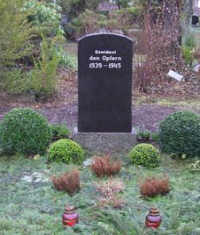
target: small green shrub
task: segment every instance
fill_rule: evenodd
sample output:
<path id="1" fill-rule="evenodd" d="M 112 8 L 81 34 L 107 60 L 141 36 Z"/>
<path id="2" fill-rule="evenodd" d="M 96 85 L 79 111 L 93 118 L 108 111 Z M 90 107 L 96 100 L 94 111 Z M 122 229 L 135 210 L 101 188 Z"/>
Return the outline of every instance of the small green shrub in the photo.
<path id="1" fill-rule="evenodd" d="M 70 133 L 65 124 L 54 124 L 50 125 L 50 127 L 52 131 L 52 140 L 56 140 L 60 139 L 67 138 L 69 137 L 69 133 Z"/>
<path id="2" fill-rule="evenodd" d="M 155 132 L 151 134 L 151 140 L 158 143 L 159 141 L 159 133 Z"/>
<path id="3" fill-rule="evenodd" d="M 8 94 L 19 94 L 24 93 L 27 91 L 29 82 L 28 81 L 27 76 L 26 78 L 27 73 L 25 73 L 21 70 L 23 69 L 15 68 L 11 69 L 10 67 L 10 71 L 7 71 L 4 75 L 3 81 L 1 85 L 2 89 L 6 90 Z"/>
<path id="4" fill-rule="evenodd" d="M 186 38 L 184 42 L 184 45 L 189 48 L 191 49 L 195 48 L 196 45 L 195 40 L 193 36 L 189 34 Z"/>
<path id="5" fill-rule="evenodd" d="M 1 73 L 1 77 L 3 72 L 7 66 L 15 65 L 17 60 L 22 58 L 31 54 L 32 47 L 30 41 L 32 34 L 33 29 L 31 25 L 27 23 L 26 18 L 29 14 L 29 11 L 25 12 L 20 9 L 23 7 L 24 0 L 12 0 L 8 1 L 0 0 L 0 36 L 1 34 L 0 41 L 0 55 Z M 5 66 L 4 70 L 1 68 Z"/>
<path id="6" fill-rule="evenodd" d="M 56 74 L 59 62 L 59 60 L 58 56 L 56 52 L 55 44 L 54 40 L 48 41 L 48 39 L 43 36 L 42 39 L 43 39 L 41 43 L 41 58 L 34 63 L 34 67 L 30 72 L 28 77 L 29 81 L 29 89 L 35 94 L 36 98 L 40 99 L 40 97 L 47 98 L 52 95 L 55 91 L 56 90 L 57 78 Z"/>
<path id="7" fill-rule="evenodd" d="M 66 52 L 63 47 L 59 47 L 58 49 L 57 47 L 56 54 L 59 59 L 59 66 L 62 67 L 66 67 L 71 70 L 74 71 L 76 71 L 78 66 L 77 63 L 77 57 L 69 54 L 67 53 Z"/>
<path id="8" fill-rule="evenodd" d="M 184 42 L 181 49 L 182 49 L 182 54 L 186 64 L 190 66 L 191 66 L 194 59 L 194 50 L 196 46 L 196 44 L 194 39 L 195 38 L 191 36 L 193 35 L 188 35 L 184 41 Z"/>
<path id="9" fill-rule="evenodd" d="M 182 46 L 182 54 L 186 64 L 190 66 L 191 66 L 194 58 L 193 54 L 193 50 L 191 48 L 184 46 Z"/>
<path id="10" fill-rule="evenodd" d="M 48 160 L 53 161 L 62 161 L 66 163 L 72 163 L 70 162 L 77 163 L 81 163 L 83 159 L 84 155 L 84 151 L 81 146 L 77 143 L 69 139 L 61 139 L 57 141 L 53 143 L 52 143 L 49 149 Z"/>
<path id="11" fill-rule="evenodd" d="M 187 156 L 193 156 L 200 155 L 200 117 L 194 113 L 187 111 L 183 111 L 181 112 L 176 112 L 168 116 L 165 120 L 160 123 L 159 133 L 160 145 L 162 151 L 168 153 L 176 154 L 176 155 L 180 156 L 184 154 Z"/>
<path id="12" fill-rule="evenodd" d="M 75 56 L 71 56 L 66 53 L 61 45 L 58 46 L 55 41 L 55 39 L 50 39 L 42 36 L 42 40 L 40 44 L 40 57 L 34 59 L 34 66 L 31 70 L 26 72 L 21 69 L 17 68 L 10 68 L 9 71 L 4 74 L 4 81 L 0 86 L 10 94 L 25 94 L 30 93 L 34 95 L 36 101 L 43 100 L 47 99 L 50 96 L 56 91 L 56 87 L 58 79 L 57 74 L 57 70 L 59 66 L 67 68 L 71 71 L 77 71 L 77 59 Z"/>
<path id="13" fill-rule="evenodd" d="M 8 1 L 0 0 L 0 36 L 1 34 L 0 41 L 0 66 L 1 70 L 0 77 L 0 88 L 5 91 L 7 91 L 7 87 L 11 85 L 7 79 L 9 77 L 9 80 L 17 79 L 21 74 L 17 70 L 21 68 L 21 64 L 16 63 L 26 57 L 30 56 L 34 47 L 32 41 L 31 42 L 33 28 L 32 25 L 27 22 L 26 19 L 30 12 L 22 12 L 21 9 L 23 6 L 24 0 L 10 0 Z M 11 70 L 13 73 L 10 79 Z"/>
<path id="14" fill-rule="evenodd" d="M 136 145 L 131 151 L 130 150 L 129 156 L 134 164 L 139 165 L 141 165 L 145 167 L 156 167 L 159 165 L 160 159 L 160 155 L 158 149 L 156 149 L 153 145 L 149 144 L 145 144 L 144 143 Z"/>
<path id="15" fill-rule="evenodd" d="M 136 135 L 137 142 L 138 141 L 145 141 L 143 142 L 148 141 L 150 140 L 151 132 L 147 130 L 139 130 Z"/>
<path id="16" fill-rule="evenodd" d="M 15 108 L 5 115 L 2 122 L 0 128 L 0 140 L 1 146 L 4 151 L 8 153 L 17 153 L 15 152 L 26 154 L 31 154 L 44 153 L 51 139 L 51 131 L 48 125 L 47 121 L 43 116 L 29 108 Z"/>

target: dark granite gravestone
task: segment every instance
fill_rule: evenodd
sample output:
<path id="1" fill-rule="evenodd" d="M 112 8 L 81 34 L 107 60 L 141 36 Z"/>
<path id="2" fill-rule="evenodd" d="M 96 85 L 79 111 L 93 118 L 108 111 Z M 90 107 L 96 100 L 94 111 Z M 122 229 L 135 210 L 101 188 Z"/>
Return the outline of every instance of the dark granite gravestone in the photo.
<path id="1" fill-rule="evenodd" d="M 99 34 L 92 34 L 84 36 L 79 40 L 78 57 L 78 80 L 79 84 L 78 89 L 79 111 L 78 124 L 78 132 L 131 132 L 132 126 L 131 102 L 132 98 L 132 66 L 133 44 L 131 39 L 122 35 L 107 33 L 101 33 Z"/>

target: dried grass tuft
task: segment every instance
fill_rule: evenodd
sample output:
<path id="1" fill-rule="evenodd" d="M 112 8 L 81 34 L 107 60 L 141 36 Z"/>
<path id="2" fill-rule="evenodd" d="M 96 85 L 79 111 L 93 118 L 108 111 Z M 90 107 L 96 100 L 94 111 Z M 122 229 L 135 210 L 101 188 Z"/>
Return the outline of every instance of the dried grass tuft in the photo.
<path id="1" fill-rule="evenodd" d="M 140 192 L 142 196 L 147 197 L 153 197 L 157 195 L 164 195 L 170 192 L 169 180 L 168 177 L 163 177 L 165 178 L 158 179 L 154 177 L 147 177 L 141 185 L 140 183 Z"/>
<path id="2" fill-rule="evenodd" d="M 72 195 L 80 190 L 80 174 L 78 170 L 73 170 L 70 172 L 68 172 L 61 175 L 57 177 L 56 176 L 52 176 L 51 179 L 53 183 L 55 188 L 60 191 L 64 191 Z"/>
<path id="3" fill-rule="evenodd" d="M 91 170 L 97 175 L 95 176 L 101 177 L 114 175 L 118 173 L 120 171 L 121 167 L 121 161 L 117 160 L 111 160 L 111 159 L 110 155 L 107 155 L 103 157 L 95 157 L 91 166 Z"/>

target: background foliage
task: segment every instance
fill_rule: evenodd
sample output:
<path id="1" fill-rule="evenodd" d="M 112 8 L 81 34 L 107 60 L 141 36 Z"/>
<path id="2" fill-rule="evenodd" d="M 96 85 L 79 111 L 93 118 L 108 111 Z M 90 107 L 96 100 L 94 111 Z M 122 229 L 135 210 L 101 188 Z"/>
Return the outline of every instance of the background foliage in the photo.
<path id="1" fill-rule="evenodd" d="M 7 72 L 10 68 L 10 66 L 14 66 L 16 68 L 17 66 L 15 62 L 23 57 L 31 54 L 31 50 L 32 48 L 30 40 L 32 36 L 32 27 L 27 21 L 27 17 L 29 14 L 29 12 L 25 12 L 21 10 L 23 6 L 24 2 L 23 0 L 12 0 L 8 1 L 0 0 L 0 61 L 1 75 L 0 79 L 1 83 L 4 76 L 4 72 Z"/>
<path id="2" fill-rule="evenodd" d="M 40 34 L 43 33 L 43 34 L 53 36 L 51 35 L 56 35 L 59 33 L 63 34 L 63 31 L 60 24 L 61 18 L 61 12 L 62 8 L 58 5 L 51 2 L 47 3 L 43 1 L 42 2 L 35 0 L 30 0 L 24 4 L 23 11 L 25 12 L 29 11 L 31 13 L 28 17 L 28 21 L 32 23 L 33 26 L 35 26 L 35 32 Z"/>

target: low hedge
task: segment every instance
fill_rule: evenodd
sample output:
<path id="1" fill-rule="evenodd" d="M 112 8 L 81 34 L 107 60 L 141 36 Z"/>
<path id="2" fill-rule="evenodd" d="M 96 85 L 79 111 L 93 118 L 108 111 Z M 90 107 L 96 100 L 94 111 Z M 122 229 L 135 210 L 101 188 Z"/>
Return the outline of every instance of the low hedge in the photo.
<path id="1" fill-rule="evenodd" d="M 160 157 L 159 150 L 152 145 L 150 144 L 143 143 L 137 145 L 130 151 L 129 156 L 131 159 L 133 164 L 137 165 L 141 165 L 148 168 L 153 168 L 159 166 L 160 161 Z"/>
<path id="2" fill-rule="evenodd" d="M 160 123 L 159 132 L 159 137 L 160 147 L 162 151 L 167 153 L 179 155 L 180 156 L 184 154 L 189 157 L 196 156 L 200 156 L 200 116 L 196 114 L 189 111 L 182 111 L 180 112 L 176 112 L 168 116 L 165 120 Z"/>
<path id="3" fill-rule="evenodd" d="M 83 159 L 84 155 L 84 151 L 81 146 L 77 143 L 69 139 L 61 139 L 51 144 L 48 153 L 48 160 L 51 161 L 57 161 L 57 162 L 61 161 L 67 163 L 81 163 Z"/>

